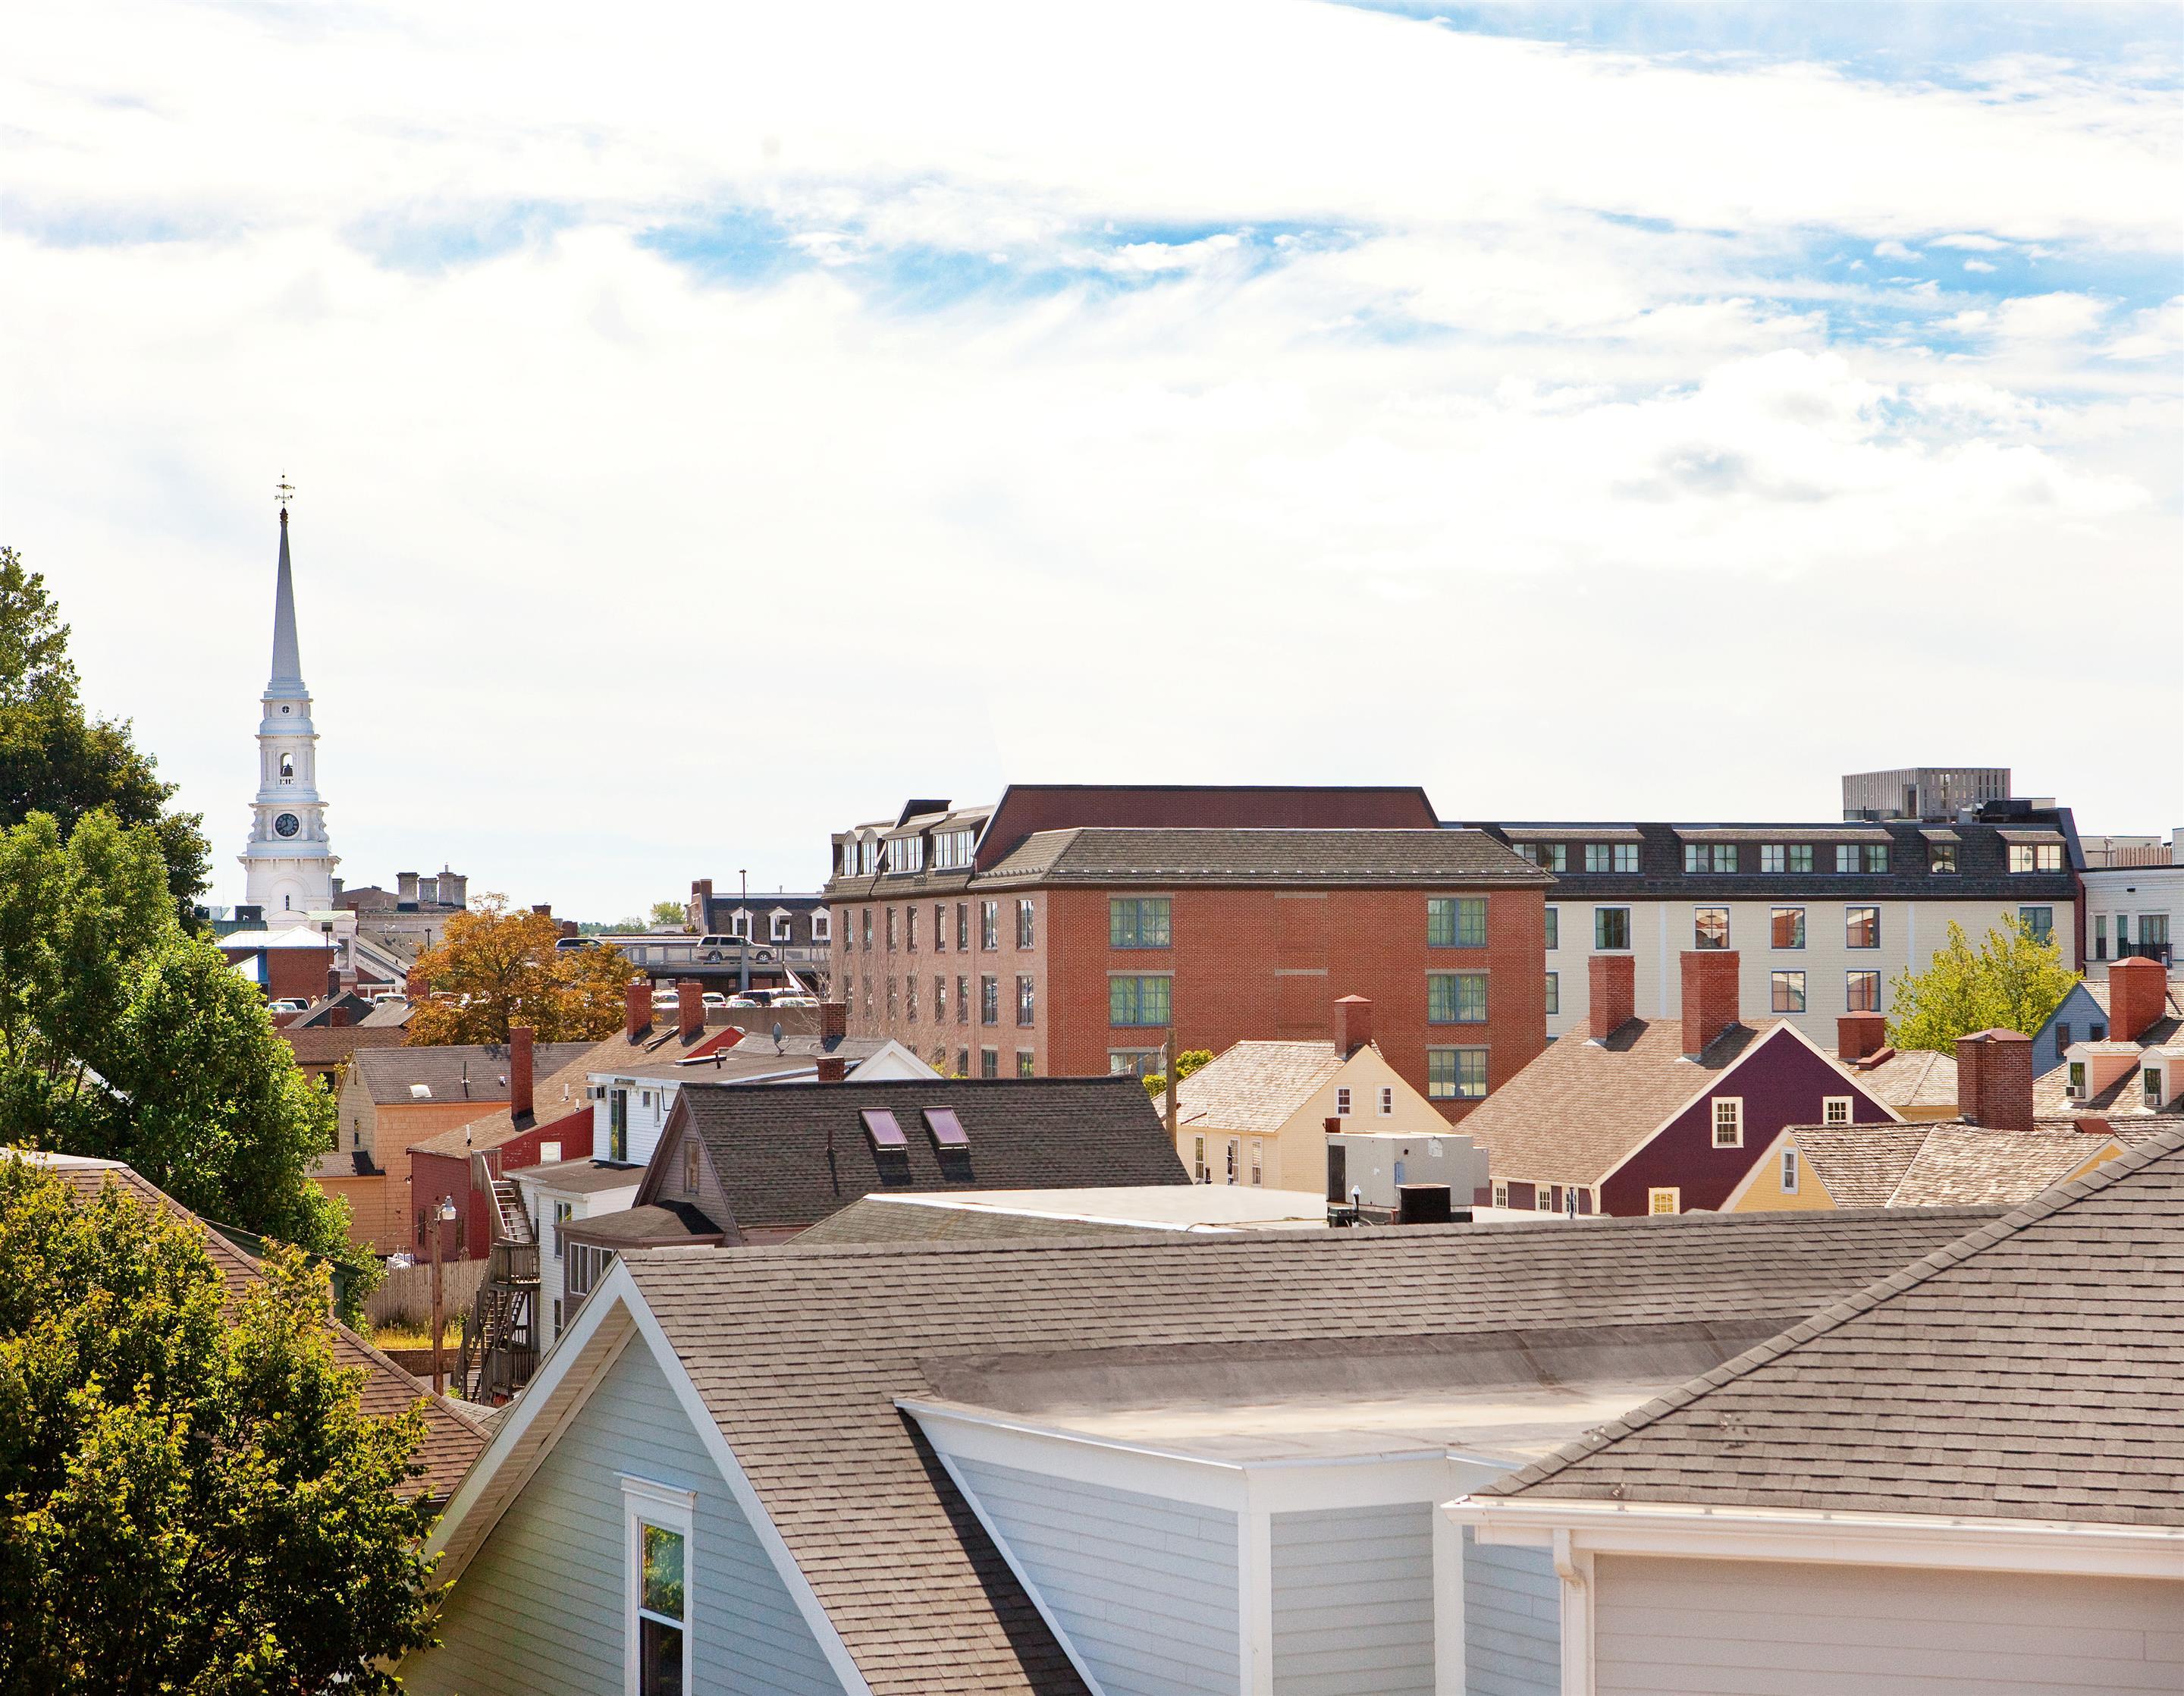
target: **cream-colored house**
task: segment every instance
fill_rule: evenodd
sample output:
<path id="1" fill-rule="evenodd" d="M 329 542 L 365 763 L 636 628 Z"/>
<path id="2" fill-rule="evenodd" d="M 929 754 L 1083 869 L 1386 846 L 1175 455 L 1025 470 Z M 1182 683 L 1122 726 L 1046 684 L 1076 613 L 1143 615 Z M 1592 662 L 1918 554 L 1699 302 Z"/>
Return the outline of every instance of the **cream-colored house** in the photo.
<path id="1" fill-rule="evenodd" d="M 1197 1181 L 1325 1193 L 1328 1179 L 1326 1143 L 1329 1120 L 1340 1121 L 1342 1130 L 1446 1138 L 1450 1124 L 1429 1099 L 1404 1080 L 1369 1040 L 1347 1052 L 1333 1042 L 1249 1040 L 1237 1043 L 1180 1084 L 1178 1093 L 1178 1152 Z"/>

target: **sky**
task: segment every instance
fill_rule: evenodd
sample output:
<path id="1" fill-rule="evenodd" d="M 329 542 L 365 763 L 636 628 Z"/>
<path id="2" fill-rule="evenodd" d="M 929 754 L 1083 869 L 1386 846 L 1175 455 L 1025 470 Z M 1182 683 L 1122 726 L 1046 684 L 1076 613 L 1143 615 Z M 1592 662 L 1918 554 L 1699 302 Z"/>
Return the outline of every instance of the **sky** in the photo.
<path id="1" fill-rule="evenodd" d="M 1839 812 L 1841 773 L 1919 763 L 2003 764 L 2097 832 L 2164 834 L 2184 820 L 2184 53 L 2174 7 L 1185 4 L 593 7 L 31 2 L 0 28 L 0 529 L 60 598 L 92 706 L 129 719 L 214 840 L 216 901 L 237 900 L 270 631 L 276 478 L 292 479 L 298 607 L 332 836 L 353 884 L 451 865 L 480 890 L 612 920 L 711 879 L 795 890 L 824 877 L 828 833 L 922 796 L 985 801 L 1010 782 L 1422 783 L 1445 817 L 1820 820 Z"/>

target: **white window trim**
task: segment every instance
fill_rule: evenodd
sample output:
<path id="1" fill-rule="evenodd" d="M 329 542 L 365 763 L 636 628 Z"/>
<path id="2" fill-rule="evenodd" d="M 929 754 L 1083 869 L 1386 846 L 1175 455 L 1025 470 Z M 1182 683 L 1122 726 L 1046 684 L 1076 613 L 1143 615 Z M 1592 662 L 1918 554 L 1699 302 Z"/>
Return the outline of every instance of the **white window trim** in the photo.
<path id="1" fill-rule="evenodd" d="M 1745 1130 L 1744 1101 L 1742 1097 L 1713 1096 L 1709 1098 L 1710 1146 L 1719 1149 L 1743 1148 Z M 1719 1141 L 1721 1124 L 1720 1112 L 1724 1106 L 1734 1110 L 1735 1141 L 1729 1142 Z"/>
<path id="2" fill-rule="evenodd" d="M 1351 1087 L 1346 1085 L 1337 1086 L 1335 1099 L 1335 1114 L 1340 1117 L 1351 1117 L 1352 1102 Z"/>
<path id="3" fill-rule="evenodd" d="M 1791 1145 L 1781 1150 L 1781 1165 L 1779 1179 L 1780 1187 L 1786 1195 L 1797 1195 L 1799 1188 L 1799 1158 L 1795 1146 Z"/>
<path id="4" fill-rule="evenodd" d="M 1395 1094 L 1392 1085 L 1384 1085 L 1379 1087 L 1378 1094 L 1378 1113 L 1380 1117 L 1390 1117 L 1394 1116 Z"/>
<path id="5" fill-rule="evenodd" d="M 647 1523 L 682 1536 L 683 1542 L 682 1689 L 690 1691 L 694 1637 L 695 1562 L 694 1516 L 695 1492 L 625 1475 L 621 1478 L 625 1527 L 625 1582 L 622 1613 L 625 1639 L 625 1696 L 636 1696 L 638 1690 L 640 1635 L 638 1622 L 642 1586 L 641 1525 Z"/>
<path id="6" fill-rule="evenodd" d="M 1507 1208 L 1509 1205 L 1509 1184 L 1505 1180 L 1497 1180 L 1491 1185 L 1491 1204 L 1497 1208 Z"/>
<path id="7" fill-rule="evenodd" d="M 1660 1186 L 1648 1189 L 1648 1217 L 1680 1214 L 1680 1186 Z M 1669 1206 L 1664 1209 L 1656 1206 L 1657 1200 L 1663 1197 L 1668 1197 Z"/>
<path id="8" fill-rule="evenodd" d="M 1847 1095 L 1823 1097 L 1821 1122 L 1825 1125 L 1849 1125 L 1854 1121 L 1854 1099 Z M 1842 1116 L 1839 1119 L 1830 1117 L 1831 1112 L 1839 1107 Z"/>

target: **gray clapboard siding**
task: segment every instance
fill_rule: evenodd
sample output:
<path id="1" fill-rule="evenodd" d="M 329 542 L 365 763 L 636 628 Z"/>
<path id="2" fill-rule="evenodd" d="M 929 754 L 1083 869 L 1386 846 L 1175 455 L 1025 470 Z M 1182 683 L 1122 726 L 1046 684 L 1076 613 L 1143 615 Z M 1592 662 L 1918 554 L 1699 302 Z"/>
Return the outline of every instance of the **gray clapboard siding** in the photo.
<path id="1" fill-rule="evenodd" d="M 1109 1696 L 1235 1696 L 1240 1676 L 1237 1520 L 1232 1514 L 1128 1492 L 1100 1488 L 987 1462 L 958 1460 L 961 1476 L 1074 1649 Z"/>
<path id="2" fill-rule="evenodd" d="M 689 1568 L 694 1688 L 741 1696 L 840 1696 L 841 1686 L 642 1338 L 627 1347 L 454 1585 L 440 1629 L 443 1648 L 409 1657 L 401 1668 L 408 1688 L 421 1696 L 617 1696 L 623 1688 L 624 1513 L 621 1479 L 627 1475 L 697 1493 Z"/>
<path id="3" fill-rule="evenodd" d="M 1467 1696 L 1560 1696 L 1560 1584 L 1547 1549 L 1475 1543 L 1468 1527 L 1463 1532 Z"/>
<path id="4" fill-rule="evenodd" d="M 1419 1503 L 1273 1515 L 1271 1520 L 1274 1689 L 1277 1696 L 1433 1696 L 1435 1684 L 1432 1504 Z"/>
<path id="5" fill-rule="evenodd" d="M 1598 1696 L 1669 1691 L 1701 1696 L 1830 1696 L 1852 1689 L 1862 1696 L 2070 1696 L 2184 1690 L 2184 1583 L 1789 1563 L 1671 1560 L 1602 1556 L 1596 1564 Z"/>

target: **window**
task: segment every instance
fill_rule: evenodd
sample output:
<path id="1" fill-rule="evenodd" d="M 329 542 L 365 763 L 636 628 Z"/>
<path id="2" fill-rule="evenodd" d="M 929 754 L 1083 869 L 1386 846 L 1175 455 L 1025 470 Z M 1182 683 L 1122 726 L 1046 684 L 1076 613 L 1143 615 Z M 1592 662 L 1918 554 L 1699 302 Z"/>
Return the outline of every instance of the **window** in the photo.
<path id="1" fill-rule="evenodd" d="M 2107 918 L 2105 915 L 2096 915 L 2093 919 L 2093 957 L 2097 960 L 2104 960 L 2108 957 L 2107 943 Z"/>
<path id="2" fill-rule="evenodd" d="M 1165 975 L 1117 975 L 1109 978 L 1111 1026 L 1166 1026 L 1170 1021 L 1171 979 Z M 1031 979 L 1019 978 L 1019 1024 L 1028 1024 L 1028 1000 Z"/>
<path id="3" fill-rule="evenodd" d="M 1836 871 L 1840 873 L 1885 873 L 1889 868 L 1889 847 L 1884 844 L 1838 844 L 1836 849 Z"/>
<path id="4" fill-rule="evenodd" d="M 998 901 L 988 901 L 981 903 L 981 934 L 980 948 L 985 951 L 998 949 Z"/>
<path id="5" fill-rule="evenodd" d="M 1810 845 L 1786 845 L 1787 871 L 1791 873 L 1808 874 L 1814 871 L 1814 851 Z"/>
<path id="6" fill-rule="evenodd" d="M 1684 846 L 1684 869 L 1686 874 L 1702 872 L 1708 868 L 1707 850 L 1704 845 L 1686 843 Z"/>
<path id="7" fill-rule="evenodd" d="M 1429 898 L 1427 941 L 1429 946 L 1451 947 L 1485 947 L 1486 941 L 1486 902 L 1484 897 Z"/>
<path id="8" fill-rule="evenodd" d="M 1807 1011 L 1806 974 L 1802 970 L 1778 970 L 1770 973 L 1771 1009 L 1774 1013 L 1794 1014 Z"/>
<path id="9" fill-rule="evenodd" d="M 608 1158 L 614 1162 L 627 1162 L 627 1157 L 628 1092 L 622 1089 L 613 1089 L 608 1093 Z"/>
<path id="10" fill-rule="evenodd" d="M 1110 947 L 1116 949 L 1159 949 L 1171 946 L 1171 899 L 1167 897 L 1111 898 L 1110 900 Z"/>
<path id="11" fill-rule="evenodd" d="M 811 934 L 814 943 L 831 941 L 832 922 L 829 910 L 815 908 L 811 916 Z"/>
<path id="12" fill-rule="evenodd" d="M 685 1197 L 695 1197 L 699 1189 L 699 1151 L 695 1137 L 686 1135 L 683 1140 L 682 1156 L 682 1187 Z"/>
<path id="13" fill-rule="evenodd" d="M 1851 949 L 1878 949 L 1880 944 L 1880 911 L 1876 907 L 1849 907 L 1845 909 L 1846 931 L 1846 947 Z"/>
<path id="14" fill-rule="evenodd" d="M 1639 869 L 1639 845 L 1632 843 L 1613 845 L 1612 853 L 1612 868 L 1618 873 L 1636 873 Z"/>
<path id="15" fill-rule="evenodd" d="M 2062 870 L 2062 848 L 2060 844 L 2010 844 L 2008 848 L 2008 869 L 2013 874 Z"/>
<path id="16" fill-rule="evenodd" d="M 980 1023 L 983 1025 L 996 1025 L 999 1022 L 999 980 L 996 976 L 988 975 L 980 978 Z"/>
<path id="17" fill-rule="evenodd" d="M 793 917 L 786 912 L 777 912 L 770 916 L 769 940 L 777 942 L 788 942 L 793 939 Z"/>
<path id="18" fill-rule="evenodd" d="M 1599 907 L 1596 909 L 1595 949 L 1600 951 L 1625 951 L 1630 948 L 1630 910 L 1627 907 Z"/>
<path id="19" fill-rule="evenodd" d="M 1034 902 L 1029 898 L 1020 898 L 1016 903 L 1016 946 L 1020 950 L 1029 950 L 1034 946 Z"/>
<path id="20" fill-rule="evenodd" d="M 1827 1126 L 1849 1125 L 1852 1119 L 1852 1098 L 1846 1096 L 1823 1097 L 1822 1123 Z"/>
<path id="21" fill-rule="evenodd" d="M 885 908 L 884 919 L 884 940 L 886 950 L 892 951 L 896 948 L 898 937 L 897 911 L 893 906 Z"/>
<path id="22" fill-rule="evenodd" d="M 552 1307 L 553 1323 L 552 1327 L 552 1336 L 557 1340 L 561 1334 L 563 1326 L 563 1314 L 564 1303 L 562 1298 L 557 1297 L 553 1301 Z"/>
<path id="23" fill-rule="evenodd" d="M 1480 1099 L 1488 1093 L 1487 1065 L 1488 1051 L 1483 1048 L 1429 1048 L 1427 1052 L 1429 1096 L 1435 1099 Z"/>
<path id="24" fill-rule="evenodd" d="M 294 767 L 292 754 L 284 751 L 279 757 L 279 775 L 283 779 L 292 779 L 294 774 Z"/>
<path id="25" fill-rule="evenodd" d="M 1784 1193 L 1795 1195 L 1798 1190 L 1799 1163 L 1797 1155 L 1794 1146 L 1781 1151 L 1780 1186 Z"/>
<path id="26" fill-rule="evenodd" d="M 613 1257 L 610 1251 L 588 1244 L 576 1243 L 568 1245 L 566 1250 L 567 1280 L 570 1292 L 579 1296 L 588 1294 L 604 1277 L 610 1266 Z"/>
<path id="27" fill-rule="evenodd" d="M 2034 940 L 2045 945 L 2052 940 L 2053 929 L 2053 912 L 2051 907 L 2020 907 L 2018 914 L 2020 924 L 2028 929 Z"/>
<path id="28" fill-rule="evenodd" d="M 1396 1095 L 1393 1087 L 1383 1085 L 1379 1089 L 1378 1094 L 1378 1110 L 1380 1117 L 1393 1117 Z"/>
<path id="29" fill-rule="evenodd" d="M 998 1078 L 998 1050 L 988 1047 L 980 1049 L 980 1077 L 987 1079 Z"/>
<path id="30" fill-rule="evenodd" d="M 1017 1076 L 1021 1079 L 1029 1079 L 1035 1075 L 1034 1052 L 1020 1049 L 1016 1051 Z"/>
<path id="31" fill-rule="evenodd" d="M 1262 1185 L 1263 1159 L 1263 1145 L 1260 1139 L 1253 1139 L 1251 1144 L 1251 1185 L 1259 1186 Z"/>
<path id="32" fill-rule="evenodd" d="M 1880 978 L 1878 971 L 1868 970 L 1854 971 L 1846 973 L 1846 1009 L 1851 1012 L 1880 1012 Z"/>
<path id="33" fill-rule="evenodd" d="M 1713 1144 L 1716 1148 L 1741 1147 L 1743 1141 L 1743 1102 L 1741 1098 L 1715 1097 L 1712 1104 Z"/>
<path id="34" fill-rule="evenodd" d="M 872 909 L 868 907 L 861 910 L 861 948 L 868 952 L 872 947 L 873 940 L 873 925 Z"/>
<path id="35" fill-rule="evenodd" d="M 971 1001 L 969 986 L 970 981 L 967 976 L 958 976 L 956 980 L 956 1023 L 963 1024 L 969 1023 Z"/>
<path id="36" fill-rule="evenodd" d="M 1584 848 L 1584 869 L 1588 873 L 1606 873 L 1611 868 L 1611 845 L 1605 844 L 1586 844 Z"/>
<path id="37" fill-rule="evenodd" d="M 2142 914 L 2139 918 L 2139 940 L 2142 946 L 2162 946 L 2170 943 L 2169 913 L 2164 912 L 2155 914 Z"/>
<path id="38" fill-rule="evenodd" d="M 969 934 L 969 906 L 967 902 L 958 902 L 956 907 L 956 947 L 960 951 L 968 951 L 970 947 Z"/>
<path id="39" fill-rule="evenodd" d="M 1728 908 L 1720 906 L 1694 908 L 1694 948 L 1700 950 L 1719 950 L 1730 947 L 1730 916 Z"/>
<path id="40" fill-rule="evenodd" d="M 2074 1099 L 2084 1099 L 2086 1095 L 2086 1067 L 2084 1062 L 2070 1062 L 2068 1068 L 2067 1094 Z"/>
<path id="41" fill-rule="evenodd" d="M 2163 1068 L 2154 1066 L 2145 1066 L 2142 1071 L 2144 1101 L 2149 1109 L 2159 1110 L 2164 1103 Z"/>
<path id="42" fill-rule="evenodd" d="M 1588 872 L 1599 873 L 1635 873 L 1639 868 L 1639 844 L 1588 844 L 1585 849 L 1585 869 Z"/>
<path id="43" fill-rule="evenodd" d="M 1674 1215 L 1680 1212 L 1680 1188 L 1670 1187 L 1648 1189 L 1648 1212 L 1650 1215 Z"/>
<path id="44" fill-rule="evenodd" d="M 1028 1027 L 1034 1024 L 1035 1013 L 1034 979 L 1028 975 L 1018 975 L 1016 979 L 1016 1024 L 1020 1027 Z"/>
<path id="45" fill-rule="evenodd" d="M 971 863 L 976 832 L 969 829 L 953 829 L 936 832 L 933 836 L 933 863 L 934 870 L 953 870 L 967 867 Z"/>
<path id="46" fill-rule="evenodd" d="M 889 872 L 907 873 L 921 870 L 923 865 L 923 838 L 913 835 L 894 839 L 888 844 L 888 864 Z"/>
<path id="47" fill-rule="evenodd" d="M 1545 946 L 1549 951 L 1558 949 L 1559 910 L 1557 907 L 1549 906 L 1545 908 Z"/>
<path id="48" fill-rule="evenodd" d="M 1786 868 L 1785 845 L 1778 844 L 1766 844 L 1760 848 L 1762 873 L 1782 873 Z"/>
<path id="49" fill-rule="evenodd" d="M 730 915 L 727 934 L 732 938 L 738 940 L 748 940 L 749 935 L 749 914 L 747 911 L 738 910 Z"/>
<path id="50" fill-rule="evenodd" d="M 2117 944 L 2117 957 L 2125 957 L 2126 946 L 2129 940 L 2129 915 L 2120 913 L 2115 916 L 2115 937 Z"/>
<path id="51" fill-rule="evenodd" d="M 916 951 L 917 948 L 917 925 L 918 912 L 915 906 L 905 907 L 904 915 L 905 948 L 909 951 Z"/>
<path id="52" fill-rule="evenodd" d="M 947 908 L 945 903 L 935 903 L 933 909 L 933 947 L 935 951 L 945 951 L 947 946 L 946 935 Z"/>
<path id="53" fill-rule="evenodd" d="M 1240 1140 L 1232 1137 L 1227 1140 L 1226 1149 L 1226 1182 L 1234 1186 L 1238 1180 L 1240 1159 Z"/>
<path id="54" fill-rule="evenodd" d="M 1929 844 L 1929 873 L 1951 875 L 1958 872 L 1958 845 L 1953 842 L 1936 842 Z"/>
<path id="55" fill-rule="evenodd" d="M 1890 845 L 1886 844 L 1872 844 L 1863 845 L 1864 871 L 1869 874 L 1886 874 L 1890 869 Z"/>
<path id="56" fill-rule="evenodd" d="M 878 845 L 876 839 L 866 839 L 859 843 L 859 868 L 861 874 L 870 876 L 877 871 L 878 861 Z"/>
<path id="57" fill-rule="evenodd" d="M 1783 950 L 1802 950 L 1805 946 L 1805 910 L 1802 907 L 1774 907 L 1771 912 L 1770 940 L 1773 948 Z"/>
<path id="58" fill-rule="evenodd" d="M 1552 1186 L 1546 1185 L 1536 1186 L 1535 1195 L 1535 1210 L 1540 1213 L 1552 1213 L 1554 1209 Z"/>
<path id="59" fill-rule="evenodd" d="M 956 1052 L 955 1072 L 956 1076 L 965 1078 L 970 1077 L 970 1051 L 967 1048 L 959 1048 Z"/>
<path id="60" fill-rule="evenodd" d="M 1559 1003 L 1558 972 L 1550 972 L 1546 974 L 1545 997 L 1545 1012 L 1549 1015 L 1559 1015 Z"/>
<path id="61" fill-rule="evenodd" d="M 682 1696 L 689 1688 L 690 1643 L 686 1625 L 686 1554 L 693 1528 L 694 1495 L 627 1476 L 622 1481 L 628 1543 L 627 1554 L 630 1587 L 625 1639 L 628 1688 L 639 1696 Z"/>
<path id="62" fill-rule="evenodd" d="M 1739 845 L 1725 844 L 1704 845 L 1686 843 L 1685 846 L 1685 870 L 1686 873 L 1736 873 L 1739 868 Z"/>
<path id="63" fill-rule="evenodd" d="M 2072 1035 L 2072 1027 L 2069 1021 L 2058 1021 L 2056 1024 L 2057 1049 L 2059 1053 L 2067 1050 L 2071 1044 Z"/>
<path id="64" fill-rule="evenodd" d="M 1351 1110 L 1351 1091 L 1349 1086 L 1338 1086 L 1336 1092 L 1336 1115 L 1342 1117 L 1350 1116 Z"/>
<path id="65" fill-rule="evenodd" d="M 1206 1164 L 1206 1139 L 1202 1135 L 1194 1137 L 1193 1170 L 1195 1182 L 1204 1183 L 1209 1180 L 1210 1174 Z"/>
<path id="66" fill-rule="evenodd" d="M 1522 842 L 1515 845 L 1517 853 L 1534 864 L 1549 871 L 1559 873 L 1568 870 L 1568 845 L 1562 843 Z"/>
<path id="67" fill-rule="evenodd" d="M 887 1016 L 889 1024 L 893 1025 L 898 1016 L 898 981 L 891 976 L 886 981 L 886 1001 Z"/>
<path id="68" fill-rule="evenodd" d="M 1111 1075 L 1127 1075 L 1141 1078 L 1157 1074 L 1161 1071 L 1162 1058 L 1161 1052 L 1156 1050 L 1110 1050 L 1108 1056 Z"/>
<path id="69" fill-rule="evenodd" d="M 552 1206 L 551 1223 L 545 1250 L 549 1258 L 560 1258 L 562 1230 L 573 1216 L 573 1203 L 567 1202 L 554 1202 Z"/>
<path id="70" fill-rule="evenodd" d="M 1505 1181 L 1495 1181 L 1491 1186 L 1491 1204 L 1499 1208 L 1509 1208 L 1508 1184 Z"/>
<path id="71" fill-rule="evenodd" d="M 1487 975 L 1483 973 L 1437 973 L 1428 974 L 1428 1018 L 1430 1024 L 1480 1023 L 1487 1018 Z"/>

